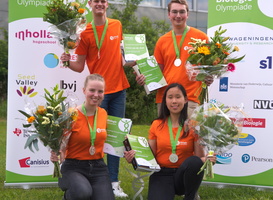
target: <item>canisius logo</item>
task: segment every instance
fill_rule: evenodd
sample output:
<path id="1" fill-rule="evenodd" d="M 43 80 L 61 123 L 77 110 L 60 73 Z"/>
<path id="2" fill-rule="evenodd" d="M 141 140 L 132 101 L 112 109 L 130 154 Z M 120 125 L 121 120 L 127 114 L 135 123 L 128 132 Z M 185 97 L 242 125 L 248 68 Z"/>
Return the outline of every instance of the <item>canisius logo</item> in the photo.
<path id="1" fill-rule="evenodd" d="M 21 168 L 37 167 L 44 167 L 49 165 L 50 164 L 49 160 L 47 160 L 39 159 L 33 160 L 29 157 L 27 157 L 19 160 L 19 164 Z"/>

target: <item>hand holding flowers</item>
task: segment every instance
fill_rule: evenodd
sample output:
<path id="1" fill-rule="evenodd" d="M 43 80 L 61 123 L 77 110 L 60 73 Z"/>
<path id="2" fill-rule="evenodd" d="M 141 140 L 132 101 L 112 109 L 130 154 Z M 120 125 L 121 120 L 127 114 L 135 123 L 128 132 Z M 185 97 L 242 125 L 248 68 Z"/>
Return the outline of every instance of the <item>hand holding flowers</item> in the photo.
<path id="1" fill-rule="evenodd" d="M 52 24 L 49 29 L 52 36 L 58 39 L 61 45 L 63 45 L 65 51 L 67 54 L 71 50 L 76 48 L 79 41 L 79 37 L 81 32 L 85 29 L 86 23 L 85 17 L 83 16 L 85 9 L 77 2 L 69 2 L 65 4 L 62 0 L 54 0 L 46 7 L 48 12 L 44 14 L 43 20 Z M 64 62 L 64 66 L 69 66 L 69 62 Z"/>
<path id="2" fill-rule="evenodd" d="M 38 144 L 38 139 L 42 141 L 43 144 L 51 149 L 57 155 L 59 155 L 61 150 L 66 146 L 69 137 L 71 133 L 71 129 L 73 124 L 77 117 L 77 112 L 74 108 L 70 106 L 69 102 L 66 101 L 67 97 L 63 96 L 64 91 L 59 89 L 57 84 L 53 89 L 53 95 L 46 89 L 44 89 L 45 92 L 44 97 L 46 101 L 45 105 L 39 105 L 30 113 L 20 110 L 18 111 L 26 117 L 28 123 L 22 125 L 25 128 L 32 128 L 32 132 L 33 134 L 29 136 L 24 147 L 29 149 L 34 153 L 33 146 L 36 151 L 39 151 Z M 54 170 L 53 177 L 61 177 L 61 175 L 58 162 L 54 162 Z"/>
<path id="3" fill-rule="evenodd" d="M 215 153 L 223 153 L 232 148 L 237 142 L 240 136 L 241 129 L 243 122 L 243 118 L 242 111 L 239 109 L 228 108 L 224 109 L 225 106 L 223 104 L 219 106 L 215 103 L 205 103 L 197 108 L 192 115 L 188 123 L 190 129 L 193 129 L 199 136 L 200 144 L 206 147 L 209 153 L 209 156 L 211 156 Z M 213 178 L 212 163 L 210 159 L 207 159 L 200 171 L 206 170 L 205 172 L 204 179 Z"/>
<path id="4" fill-rule="evenodd" d="M 234 63 L 241 61 L 245 56 L 237 57 L 231 57 L 231 54 L 239 51 L 239 48 L 226 43 L 230 37 L 225 37 L 221 36 L 228 30 L 226 29 L 222 30 L 221 25 L 218 30 L 215 31 L 215 35 L 212 37 L 210 42 L 203 40 L 192 38 L 192 42 L 188 43 L 193 47 L 188 50 L 189 55 L 186 66 L 187 71 L 189 79 L 193 81 L 202 81 L 202 90 L 199 96 L 200 103 L 208 102 L 208 93 L 206 81 L 206 77 L 218 78 L 224 75 L 226 72 L 231 71 L 231 72 L 235 71 L 235 67 Z"/>

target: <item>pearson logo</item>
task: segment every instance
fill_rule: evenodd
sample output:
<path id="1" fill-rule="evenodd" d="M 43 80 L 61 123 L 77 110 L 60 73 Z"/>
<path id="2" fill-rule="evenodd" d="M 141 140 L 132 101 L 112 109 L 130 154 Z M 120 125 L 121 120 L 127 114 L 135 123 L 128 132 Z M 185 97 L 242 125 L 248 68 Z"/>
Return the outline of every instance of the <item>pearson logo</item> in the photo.
<path id="1" fill-rule="evenodd" d="M 222 77 L 220 78 L 219 87 L 219 91 L 222 92 L 227 92 L 228 90 L 228 77 Z"/>
<path id="2" fill-rule="evenodd" d="M 273 163 L 273 158 L 267 158 L 261 157 L 251 156 L 248 154 L 243 154 L 241 160 L 242 158 L 242 162 L 245 163 L 247 163 L 251 161 L 251 162 L 255 162 L 268 163 Z"/>
<path id="3" fill-rule="evenodd" d="M 253 109 L 265 109 L 269 110 L 273 109 L 273 100 L 254 100 L 253 105 Z"/>
<path id="4" fill-rule="evenodd" d="M 39 159 L 33 160 L 29 157 L 24 158 L 19 160 L 19 164 L 21 168 L 39 167 L 45 167 L 49 166 L 49 162 L 50 164 L 49 160 L 47 160 Z"/>
<path id="5" fill-rule="evenodd" d="M 243 154 L 241 159 L 243 163 L 248 163 L 250 160 L 250 155 L 248 154 Z"/>

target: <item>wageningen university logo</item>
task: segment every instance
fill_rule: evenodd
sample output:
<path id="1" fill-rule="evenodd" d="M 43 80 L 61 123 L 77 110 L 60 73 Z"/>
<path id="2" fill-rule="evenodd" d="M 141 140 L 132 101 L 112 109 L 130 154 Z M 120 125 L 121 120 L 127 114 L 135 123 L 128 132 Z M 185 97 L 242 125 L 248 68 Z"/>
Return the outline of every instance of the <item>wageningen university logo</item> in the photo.
<path id="1" fill-rule="evenodd" d="M 253 109 L 264 109 L 269 110 L 273 109 L 273 100 L 254 100 L 253 103 Z"/>
<path id="2" fill-rule="evenodd" d="M 270 163 L 273 163 L 273 158 L 265 158 L 261 157 L 251 156 L 248 154 L 243 154 L 241 158 L 241 159 L 243 163 L 254 162 Z"/>
<path id="3" fill-rule="evenodd" d="M 21 168 L 39 167 L 48 167 L 50 163 L 50 161 L 48 160 L 38 159 L 34 159 L 34 160 L 29 157 L 28 157 L 18 160 L 19 164 Z"/>

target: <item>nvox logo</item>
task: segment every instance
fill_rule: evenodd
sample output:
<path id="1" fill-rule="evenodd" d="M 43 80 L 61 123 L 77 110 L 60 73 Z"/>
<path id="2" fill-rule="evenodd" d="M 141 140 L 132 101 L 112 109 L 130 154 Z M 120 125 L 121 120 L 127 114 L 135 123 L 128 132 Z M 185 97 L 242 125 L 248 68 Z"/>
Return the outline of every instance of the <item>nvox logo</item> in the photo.
<path id="1" fill-rule="evenodd" d="M 26 30 L 17 32 L 15 33 L 15 37 L 24 41 L 26 37 L 27 38 L 36 38 L 34 39 L 41 38 L 52 38 L 52 37 L 48 31 L 46 30 L 33 31 L 29 31 L 27 28 Z"/>
<path id="2" fill-rule="evenodd" d="M 232 153 L 230 153 L 226 152 L 226 153 L 219 154 L 215 157 L 217 157 L 217 159 L 216 163 L 219 164 L 231 164 L 232 157 Z"/>
<path id="3" fill-rule="evenodd" d="M 31 160 L 30 156 L 19 160 L 19 164 L 21 168 L 37 167 L 43 167 L 48 166 L 50 162 L 48 161 L 50 160 L 45 160 L 41 159 Z"/>
<path id="4" fill-rule="evenodd" d="M 253 105 L 253 109 L 266 109 L 270 110 L 273 109 L 273 100 L 254 100 Z"/>

